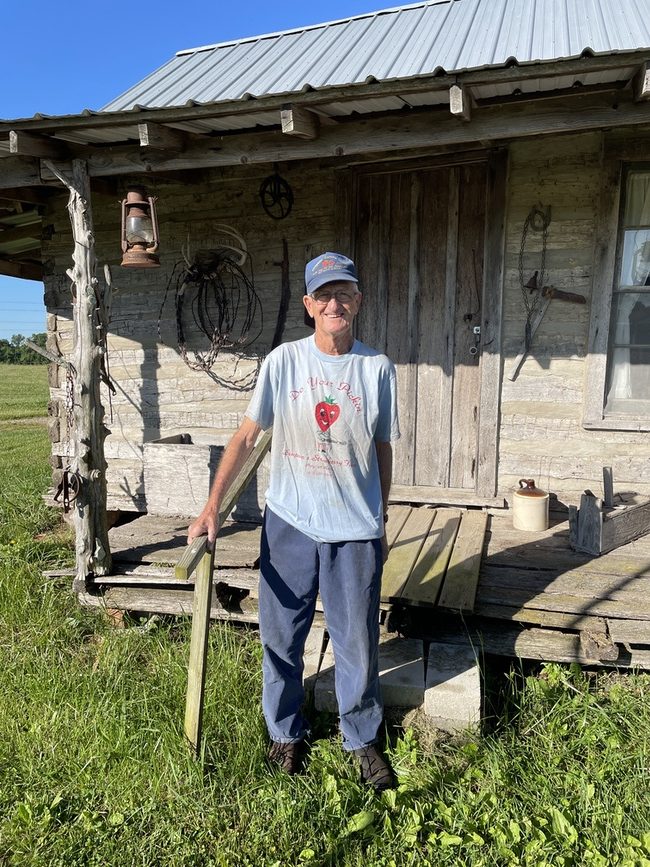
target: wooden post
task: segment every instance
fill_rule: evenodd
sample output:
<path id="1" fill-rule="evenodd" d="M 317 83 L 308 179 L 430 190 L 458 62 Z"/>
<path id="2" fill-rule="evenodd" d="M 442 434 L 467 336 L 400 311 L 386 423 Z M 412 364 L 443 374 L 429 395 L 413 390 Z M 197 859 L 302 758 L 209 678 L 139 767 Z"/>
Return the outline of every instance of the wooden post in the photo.
<path id="1" fill-rule="evenodd" d="M 207 665 L 207 655 L 212 589 L 212 576 L 214 560 L 214 545 L 212 552 L 207 551 L 207 537 L 201 537 L 195 541 L 200 544 L 202 553 L 196 573 L 193 600 L 193 614 L 184 726 L 185 735 L 196 756 L 199 754 L 202 725 L 205 680 Z"/>
<path id="2" fill-rule="evenodd" d="M 75 503 L 76 555 L 77 569 L 73 589 L 78 592 L 86 589 L 88 577 L 109 574 L 111 566 L 106 510 L 106 487 L 104 447 L 105 431 L 103 424 L 104 411 L 100 395 L 100 366 L 104 350 L 101 340 L 101 328 L 95 271 L 96 263 L 89 177 L 87 165 L 84 160 L 73 160 L 70 170 L 62 171 L 48 160 L 45 164 L 69 190 L 68 210 L 74 239 L 73 268 L 68 270 L 72 285 L 75 331 L 75 344 L 72 363 L 74 374 L 74 458 L 80 481 L 80 491 Z"/>
<path id="3" fill-rule="evenodd" d="M 175 577 L 182 580 L 188 580 L 196 569 L 196 574 L 193 597 L 192 626 L 184 727 L 185 735 L 197 758 L 199 756 L 204 700 L 205 679 L 207 667 L 207 655 L 215 549 L 208 551 L 207 535 L 195 538 L 185 550 L 175 568 Z M 271 444 L 272 430 L 265 432 L 245 462 L 223 501 L 219 516 L 220 527 L 235 506 L 238 499 L 259 466 Z"/>

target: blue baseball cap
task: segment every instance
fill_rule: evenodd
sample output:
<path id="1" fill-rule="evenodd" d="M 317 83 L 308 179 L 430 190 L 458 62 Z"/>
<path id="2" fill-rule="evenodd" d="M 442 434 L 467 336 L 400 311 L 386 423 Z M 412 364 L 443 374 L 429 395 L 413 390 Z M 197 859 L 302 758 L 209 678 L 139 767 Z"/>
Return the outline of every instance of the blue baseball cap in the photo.
<path id="1" fill-rule="evenodd" d="M 325 252 L 307 263 L 305 270 L 305 294 L 310 295 L 319 288 L 327 283 L 337 281 L 347 281 L 357 284 L 358 280 L 355 266 L 353 261 L 340 253 L 330 252 Z"/>

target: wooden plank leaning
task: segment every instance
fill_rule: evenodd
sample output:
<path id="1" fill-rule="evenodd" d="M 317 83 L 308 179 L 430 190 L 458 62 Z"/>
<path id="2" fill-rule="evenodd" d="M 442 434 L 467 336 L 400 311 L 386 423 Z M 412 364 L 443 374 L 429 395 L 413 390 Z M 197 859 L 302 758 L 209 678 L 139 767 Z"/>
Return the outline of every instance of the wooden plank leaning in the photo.
<path id="1" fill-rule="evenodd" d="M 400 596 L 413 567 L 417 561 L 420 551 L 435 517 L 437 511 L 433 509 L 418 508 L 411 511 L 391 547 L 388 559 L 384 565 L 382 579 L 381 598 L 382 602 L 396 601 Z"/>
<path id="2" fill-rule="evenodd" d="M 207 537 L 203 536 L 194 540 L 186 549 L 175 568 L 175 577 L 186 581 L 196 571 L 192 612 L 192 627 L 184 728 L 186 738 L 198 758 L 200 751 L 209 625 L 210 619 L 212 584 L 215 550 L 208 551 Z M 251 453 L 226 495 L 219 513 L 219 525 L 221 526 L 236 504 L 239 497 L 256 471 L 270 446 L 272 433 L 267 430 Z"/>
<path id="3" fill-rule="evenodd" d="M 487 511 L 467 511 L 462 514 L 462 519 L 438 602 L 439 607 L 459 611 L 463 613 L 473 613 L 488 517 Z"/>
<path id="4" fill-rule="evenodd" d="M 435 606 L 440 588 L 443 582 L 461 520 L 461 510 L 447 509 L 438 509 L 424 541 L 416 562 L 413 566 L 399 598 L 413 605 Z"/>

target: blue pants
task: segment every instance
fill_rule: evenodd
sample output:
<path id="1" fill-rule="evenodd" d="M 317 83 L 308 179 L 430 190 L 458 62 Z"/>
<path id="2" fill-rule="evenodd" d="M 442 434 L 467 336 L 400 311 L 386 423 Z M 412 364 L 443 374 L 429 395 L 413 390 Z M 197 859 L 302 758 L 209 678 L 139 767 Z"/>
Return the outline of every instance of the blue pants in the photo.
<path id="1" fill-rule="evenodd" d="M 335 684 L 344 749 L 353 750 L 376 742 L 383 715 L 378 673 L 379 605 L 382 564 L 381 542 L 377 539 L 356 542 L 320 543 L 311 539 L 267 509 L 265 513 L 261 546 L 259 603 L 261 637 L 263 648 L 263 710 L 270 737 L 279 742 L 301 741 L 308 733 L 308 726 L 301 712 L 304 695 L 302 675 L 304 645 L 313 620 L 317 594 L 320 590 L 327 626 L 335 657 Z"/>

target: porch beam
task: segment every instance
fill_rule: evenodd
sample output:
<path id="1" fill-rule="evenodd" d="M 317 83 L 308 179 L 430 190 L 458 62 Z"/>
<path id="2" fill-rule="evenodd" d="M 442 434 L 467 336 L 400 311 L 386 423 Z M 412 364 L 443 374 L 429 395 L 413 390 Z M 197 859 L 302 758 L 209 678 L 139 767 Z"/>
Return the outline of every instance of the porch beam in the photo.
<path id="1" fill-rule="evenodd" d="M 449 90 L 449 102 L 451 114 L 464 121 L 471 121 L 471 113 L 472 97 L 469 89 L 461 85 L 453 84 Z"/>
<path id="2" fill-rule="evenodd" d="M 650 62 L 644 62 L 639 69 L 633 80 L 633 91 L 636 100 L 645 100 L 650 99 Z"/>
<path id="3" fill-rule="evenodd" d="M 77 569 L 73 589 L 79 592 L 86 589 L 88 579 L 110 574 L 111 564 L 106 511 L 106 463 L 104 453 L 105 428 L 103 424 L 104 410 L 101 402 L 100 383 L 103 356 L 105 351 L 101 338 L 103 327 L 100 311 L 101 301 L 98 291 L 98 281 L 95 275 L 96 259 L 89 175 L 86 162 L 76 159 L 69 165 L 62 166 L 47 162 L 48 168 L 69 191 L 68 209 L 74 241 L 73 268 L 67 272 L 71 281 L 75 331 L 75 345 L 71 363 L 74 383 L 74 439 L 75 443 L 74 468 L 79 480 L 79 494 L 75 501 L 76 558 Z"/>
<path id="4" fill-rule="evenodd" d="M 23 189 L 41 186 L 43 182 L 40 173 L 40 164 L 38 159 L 13 156 L 0 159 L 0 197 L 6 188 L 11 194 L 17 188 Z"/>
<path id="5" fill-rule="evenodd" d="M 179 130 L 157 123 L 147 123 L 138 123 L 138 131 L 141 147 L 165 151 L 181 152 L 186 148 L 188 138 L 186 134 Z"/>
<path id="6" fill-rule="evenodd" d="M 312 112 L 297 106 L 289 106 L 281 110 L 281 124 L 283 134 L 307 140 L 313 140 L 318 138 L 320 126 L 319 117 Z"/>
<path id="7" fill-rule="evenodd" d="M 10 130 L 9 135 L 9 150 L 12 155 L 19 156 L 57 159 L 66 157 L 69 153 L 69 148 L 63 143 L 54 140 L 50 137 L 19 130 Z"/>
<path id="8" fill-rule="evenodd" d="M 555 134 L 570 133 L 611 127 L 636 126 L 650 123 L 650 101 L 635 102 L 630 94 L 618 91 L 580 96 L 568 101 L 566 96 L 513 104 L 482 107 L 474 112 L 471 124 L 460 124 L 445 110 L 429 110 L 408 116 L 386 117 L 322 128 L 318 140 L 296 142 L 277 132 L 230 136 L 220 139 L 218 148 L 196 143 L 179 155 L 142 154 L 134 148 L 112 149 L 110 154 L 92 152 L 88 161 L 91 176 L 105 176 L 277 162 L 304 159 L 344 158 L 381 153 L 397 155 L 425 147 L 431 149 L 452 145 L 462 147 L 473 146 L 479 140 L 499 141 Z M 15 185 L 3 179 L 0 164 L 0 184 Z M 52 175 L 44 167 L 43 178 L 48 181 Z"/>

